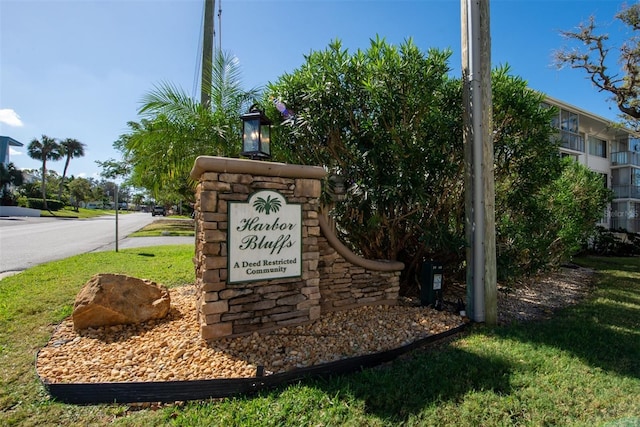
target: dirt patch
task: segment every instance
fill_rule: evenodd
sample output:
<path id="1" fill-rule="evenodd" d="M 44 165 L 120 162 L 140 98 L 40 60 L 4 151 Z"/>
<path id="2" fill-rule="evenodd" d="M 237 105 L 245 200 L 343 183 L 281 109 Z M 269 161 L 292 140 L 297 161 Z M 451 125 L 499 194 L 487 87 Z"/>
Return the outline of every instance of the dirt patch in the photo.
<path id="1" fill-rule="evenodd" d="M 505 325 L 517 321 L 525 321 L 540 320 L 548 318 L 557 310 L 577 303 L 591 293 L 594 287 L 594 270 L 571 265 L 561 268 L 554 272 L 523 280 L 511 286 L 498 285 L 498 324 Z M 466 287 L 462 284 L 453 284 L 445 290 L 444 300 L 449 301 L 449 309 L 452 305 L 451 301 L 457 301 L 458 297 L 466 301 Z"/>

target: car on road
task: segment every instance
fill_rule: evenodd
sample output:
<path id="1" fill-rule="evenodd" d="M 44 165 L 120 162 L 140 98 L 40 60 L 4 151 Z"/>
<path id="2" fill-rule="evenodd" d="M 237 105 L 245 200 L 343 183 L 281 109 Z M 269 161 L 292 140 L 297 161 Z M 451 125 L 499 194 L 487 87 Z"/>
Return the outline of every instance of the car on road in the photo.
<path id="1" fill-rule="evenodd" d="M 154 206 L 152 210 L 152 216 L 160 215 L 165 216 L 166 216 L 166 209 L 163 207 L 165 206 Z"/>

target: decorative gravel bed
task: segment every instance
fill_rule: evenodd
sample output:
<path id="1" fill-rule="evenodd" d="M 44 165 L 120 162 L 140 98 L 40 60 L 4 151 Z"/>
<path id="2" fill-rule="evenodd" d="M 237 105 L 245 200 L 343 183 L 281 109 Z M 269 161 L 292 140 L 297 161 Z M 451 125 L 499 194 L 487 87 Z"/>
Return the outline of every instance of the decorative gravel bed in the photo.
<path id="1" fill-rule="evenodd" d="M 70 318 L 62 322 L 55 330 L 48 344 L 39 353 L 36 364 L 38 374 L 45 383 L 93 383 L 242 378 L 255 377 L 257 366 L 263 366 L 266 375 L 396 348 L 434 334 L 442 333 L 460 326 L 466 320 L 450 311 L 437 311 L 430 308 L 401 305 L 369 307 L 327 314 L 312 324 L 279 329 L 270 333 L 222 340 L 209 344 L 200 339 L 196 317 L 194 287 L 186 286 L 170 290 L 172 310 L 169 316 L 161 321 L 75 332 Z M 574 304 L 589 294 L 593 288 L 593 271 L 581 268 L 564 268 L 551 274 L 531 279 L 510 288 L 499 286 L 498 299 L 499 322 L 504 325 L 516 321 L 531 321 L 550 317 L 555 310 Z M 465 287 L 451 283 L 445 295 L 445 302 L 465 297 Z"/>
<path id="2" fill-rule="evenodd" d="M 65 320 L 55 330 L 48 344 L 39 352 L 36 364 L 37 373 L 45 383 L 96 383 L 119 382 L 172 381 L 255 377 L 258 366 L 264 367 L 264 375 L 267 375 L 397 348 L 434 334 L 442 333 L 462 325 L 465 320 L 456 314 L 424 307 L 392 306 L 363 307 L 346 311 L 324 314 L 321 319 L 306 325 L 282 328 L 268 333 L 223 339 L 209 344 L 200 338 L 196 316 L 194 286 L 170 289 L 172 309 L 168 317 L 160 321 L 87 330 L 76 333 L 71 318 Z"/>

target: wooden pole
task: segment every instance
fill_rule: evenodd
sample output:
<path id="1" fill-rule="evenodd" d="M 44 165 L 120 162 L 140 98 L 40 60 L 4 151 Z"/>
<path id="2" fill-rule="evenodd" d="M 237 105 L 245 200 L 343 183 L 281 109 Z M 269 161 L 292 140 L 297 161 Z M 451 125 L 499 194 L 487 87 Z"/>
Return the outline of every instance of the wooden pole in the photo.
<path id="1" fill-rule="evenodd" d="M 218 16 L 218 50 L 222 52 L 222 24 L 221 20 L 222 10 L 222 0 L 219 0 L 218 5 L 219 3 Z M 215 39 L 215 34 L 214 37 Z"/>
<path id="2" fill-rule="evenodd" d="M 201 81 L 201 104 L 208 107 L 210 104 L 210 95 L 211 87 L 214 40 L 214 18 L 215 0 L 205 0 L 205 5 L 203 29 L 203 45 L 202 58 Z"/>
<path id="3" fill-rule="evenodd" d="M 472 320 L 492 324 L 497 323 L 497 306 L 495 226 L 495 198 L 492 126 L 491 69 L 490 51 L 489 0 L 461 0 L 462 71 L 463 77 L 464 116 L 465 200 L 465 233 L 467 240 L 467 285 L 468 313 Z"/>
<path id="4" fill-rule="evenodd" d="M 463 130 L 464 164 L 465 212 L 466 263 L 467 305 L 466 310 L 468 317 L 475 320 L 477 312 L 474 288 L 474 276 L 475 270 L 473 252 L 475 234 L 473 228 L 473 138 L 471 119 L 471 100 L 469 79 L 470 67 L 468 23 L 469 25 L 469 13 L 467 0 L 461 0 L 461 51 L 463 98 Z"/>
<path id="5" fill-rule="evenodd" d="M 484 283 L 485 323 L 492 325 L 497 324 L 497 276 L 496 253 L 495 210 L 495 193 L 493 127 L 492 92 L 491 77 L 491 50 L 490 27 L 490 15 L 489 0 L 480 2 L 481 63 L 482 99 L 482 108 L 483 116 L 482 120 L 483 138 L 483 167 L 484 203 L 485 207 L 484 212 L 485 231 L 484 239 L 485 243 L 484 247 L 485 259 L 484 271 L 485 279 Z"/>

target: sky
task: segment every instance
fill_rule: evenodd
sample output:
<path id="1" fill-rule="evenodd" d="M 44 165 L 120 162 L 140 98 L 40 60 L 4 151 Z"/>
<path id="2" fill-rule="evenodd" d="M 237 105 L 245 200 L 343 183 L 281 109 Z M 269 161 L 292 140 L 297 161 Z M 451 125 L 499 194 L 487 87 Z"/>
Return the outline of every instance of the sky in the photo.
<path id="1" fill-rule="evenodd" d="M 85 156 L 71 161 L 68 175 L 99 178 L 101 169 L 95 162 L 122 158 L 112 143 L 128 131 L 127 122 L 139 120 L 138 110 L 143 96 L 164 82 L 172 83 L 199 100 L 200 57 L 204 0 L 0 0 L 0 134 L 24 143 L 24 147 L 12 147 L 9 158 L 19 169 L 38 169 L 42 162 L 31 159 L 26 152 L 29 142 L 44 135 L 59 139 L 74 138 L 86 144 Z M 307 53 L 326 48 L 332 40 L 339 39 L 350 52 L 368 48 L 371 39 L 379 36 L 397 46 L 410 37 L 423 52 L 433 48 L 451 50 L 451 75 L 459 78 L 461 69 L 460 0 L 216 0 L 216 15 L 221 4 L 221 26 L 216 18 L 216 45 L 236 56 L 241 64 L 244 88 L 259 88 L 300 67 Z M 612 47 L 631 36 L 614 16 L 626 2 L 617 0 L 490 0 L 491 66 L 510 65 L 511 74 L 522 77 L 531 87 L 557 99 L 612 120 L 616 119 L 618 112 L 605 93 L 599 93 L 582 71 L 553 66 L 553 52 L 571 44 L 560 35 L 561 31 L 572 30 L 593 15 L 601 32 L 609 34 Z M 61 161 L 48 163 L 48 167 L 61 174 L 65 163 Z"/>

